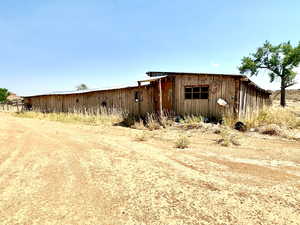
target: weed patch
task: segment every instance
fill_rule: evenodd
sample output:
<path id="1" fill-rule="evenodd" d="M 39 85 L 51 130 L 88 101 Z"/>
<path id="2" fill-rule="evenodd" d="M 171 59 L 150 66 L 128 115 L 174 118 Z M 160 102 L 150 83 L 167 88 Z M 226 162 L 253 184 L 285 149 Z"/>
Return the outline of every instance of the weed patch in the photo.
<path id="1" fill-rule="evenodd" d="M 14 114 L 16 117 L 29 118 L 44 120 L 56 121 L 68 123 L 81 123 L 89 125 L 111 125 L 117 123 L 119 123 L 124 120 L 124 115 L 122 112 L 118 112 L 116 111 L 112 113 L 87 114 L 73 113 L 45 113 L 29 111 L 30 112 L 26 112 L 16 113 Z"/>
<path id="2" fill-rule="evenodd" d="M 148 140 L 148 136 L 146 132 L 144 130 L 144 132 L 136 134 L 135 139 L 135 140 L 140 142 Z"/>
<path id="3" fill-rule="evenodd" d="M 157 130 L 161 128 L 161 126 L 157 117 L 158 116 L 156 116 L 153 114 L 148 114 L 146 118 L 146 127 L 150 130 Z"/>
<path id="4" fill-rule="evenodd" d="M 275 124 L 272 124 L 263 126 L 257 128 L 257 131 L 262 134 L 273 136 L 278 136 L 290 139 L 298 139 L 293 131 L 294 130 L 289 128 L 283 127 L 281 127 Z"/>
<path id="5" fill-rule="evenodd" d="M 188 148 L 190 144 L 190 139 L 189 141 L 188 137 L 184 136 L 180 136 L 176 139 L 175 146 L 176 148 L 183 149 Z"/>
<path id="6" fill-rule="evenodd" d="M 300 121 L 292 111 L 286 108 L 278 107 L 270 107 L 263 110 L 255 115 L 251 118 L 246 120 L 245 121 L 248 127 L 253 127 L 251 128 L 262 126 L 273 124 L 283 127 L 294 128 L 296 128 L 300 126 Z"/>
<path id="7" fill-rule="evenodd" d="M 230 130 L 224 129 L 222 129 L 220 133 L 221 139 L 220 137 L 217 141 L 217 143 L 221 145 L 221 146 L 228 147 L 232 145 L 239 146 L 241 145 L 241 140 L 240 136 L 234 133 L 231 133 Z"/>
<path id="8" fill-rule="evenodd" d="M 138 120 L 140 121 L 135 121 L 133 125 L 130 127 L 132 128 L 140 130 L 142 130 L 146 129 L 144 124 L 143 120 Z"/>

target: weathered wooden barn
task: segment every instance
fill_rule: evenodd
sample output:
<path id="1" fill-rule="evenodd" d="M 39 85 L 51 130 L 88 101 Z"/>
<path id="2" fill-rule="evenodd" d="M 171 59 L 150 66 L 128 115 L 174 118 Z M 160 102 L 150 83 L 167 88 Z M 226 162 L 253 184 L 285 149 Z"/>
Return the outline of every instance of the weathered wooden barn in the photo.
<path id="1" fill-rule="evenodd" d="M 250 80 L 245 75 L 223 74 L 193 73 L 169 72 L 147 72 L 148 79 L 138 81 L 138 86 L 109 89 L 77 91 L 73 92 L 61 92 L 31 96 L 25 96 L 24 101 L 25 105 L 28 109 L 37 110 L 44 112 L 54 112 L 97 111 L 100 107 L 120 109 L 134 115 L 143 115 L 156 112 L 159 113 L 165 112 L 172 113 L 176 115 L 202 115 L 208 117 L 220 118 L 225 114 L 230 114 L 235 117 L 244 118 L 250 116 L 264 107 L 271 104 L 270 92 L 259 87 Z"/>

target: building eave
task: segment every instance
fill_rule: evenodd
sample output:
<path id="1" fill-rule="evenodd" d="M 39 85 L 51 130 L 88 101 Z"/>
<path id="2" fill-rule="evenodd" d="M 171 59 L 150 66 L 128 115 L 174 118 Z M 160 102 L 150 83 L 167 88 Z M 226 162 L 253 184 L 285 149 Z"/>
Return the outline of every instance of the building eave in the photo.
<path id="1" fill-rule="evenodd" d="M 127 89 L 138 88 L 137 84 L 132 86 L 123 86 L 113 87 L 97 89 L 82 90 L 78 91 L 63 91 L 47 93 L 38 94 L 34 95 L 22 96 L 22 98 L 23 98 L 42 97 L 43 96 L 60 96 L 71 95 L 75 95 L 91 93 L 97 92 L 110 91 L 122 89 Z M 149 85 L 143 85 L 140 87 L 145 87 Z"/>

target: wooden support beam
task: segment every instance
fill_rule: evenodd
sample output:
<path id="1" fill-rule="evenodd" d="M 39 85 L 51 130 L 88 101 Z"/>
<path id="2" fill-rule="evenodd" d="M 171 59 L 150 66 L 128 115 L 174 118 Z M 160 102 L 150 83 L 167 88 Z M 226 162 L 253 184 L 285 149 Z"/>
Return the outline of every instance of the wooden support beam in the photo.
<path id="1" fill-rule="evenodd" d="M 249 81 L 249 78 L 242 78 L 239 80 L 244 81 Z"/>
<path id="2" fill-rule="evenodd" d="M 139 89 L 138 94 L 138 114 L 140 118 L 141 116 L 141 83 L 142 82 L 138 81 L 138 91 Z"/>
<path id="3" fill-rule="evenodd" d="M 159 113 L 161 117 L 163 115 L 162 100 L 162 90 L 161 79 L 159 79 Z"/>
<path id="4" fill-rule="evenodd" d="M 234 104 L 234 115 L 235 119 L 238 119 L 239 118 L 240 110 L 240 81 L 239 79 L 235 79 L 235 89 Z"/>

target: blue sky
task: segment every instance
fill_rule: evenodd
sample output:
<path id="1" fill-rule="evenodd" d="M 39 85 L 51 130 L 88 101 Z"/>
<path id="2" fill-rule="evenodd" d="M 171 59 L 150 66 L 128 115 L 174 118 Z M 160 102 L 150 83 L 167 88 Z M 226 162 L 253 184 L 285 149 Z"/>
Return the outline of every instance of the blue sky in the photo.
<path id="1" fill-rule="evenodd" d="M 0 86 L 22 95 L 61 90 L 73 90 L 75 86 L 81 83 L 85 83 L 91 88 L 96 88 L 132 84 L 137 80 L 145 78 L 145 72 L 153 70 L 166 71 L 204 72 L 219 73 L 238 73 L 237 68 L 242 57 L 252 52 L 266 40 L 270 41 L 275 44 L 290 40 L 294 45 L 300 41 L 300 0 L 253 0 L 249 1 L 227 0 L 125 0 L 94 0 L 77 1 L 73 0 L 2 0 L 0 6 Z M 260 86 L 270 89 L 279 88 L 278 84 L 269 84 L 268 79 L 266 75 L 254 79 Z"/>

